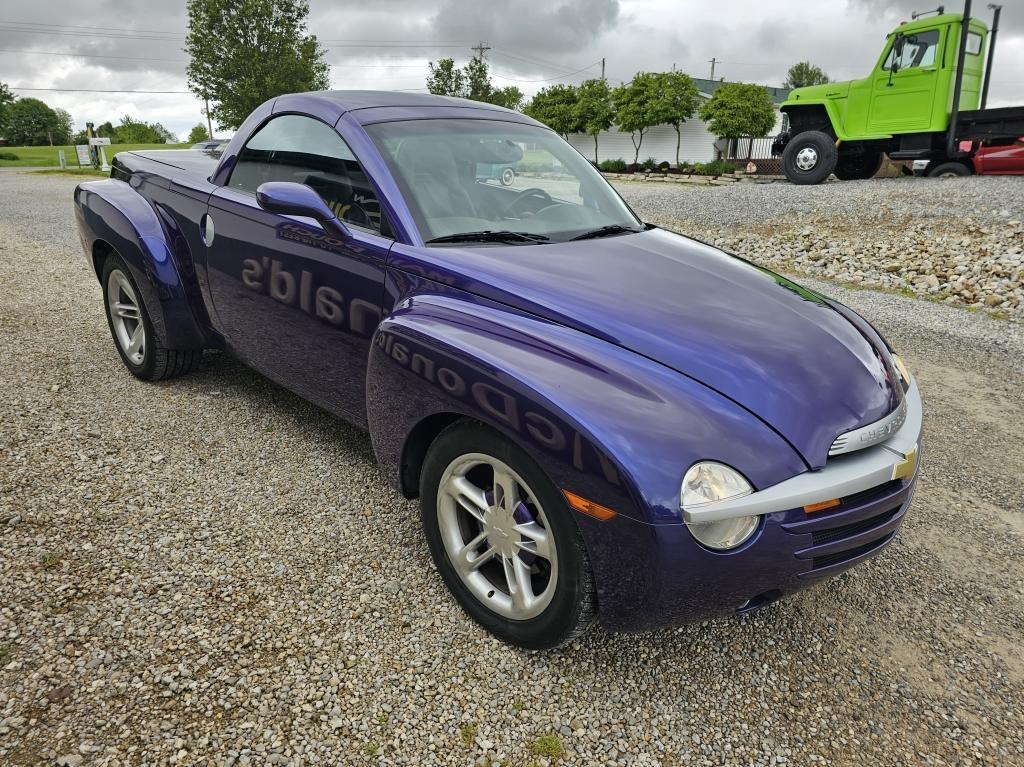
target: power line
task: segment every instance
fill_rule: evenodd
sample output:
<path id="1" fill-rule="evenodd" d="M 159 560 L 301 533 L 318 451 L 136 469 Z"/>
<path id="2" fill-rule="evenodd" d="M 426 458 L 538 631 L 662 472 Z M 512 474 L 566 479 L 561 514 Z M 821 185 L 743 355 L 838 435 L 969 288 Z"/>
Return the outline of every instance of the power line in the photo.
<path id="1" fill-rule="evenodd" d="M 153 90 L 108 89 L 86 89 L 64 88 L 56 88 L 50 87 L 46 88 L 13 86 L 9 86 L 11 90 L 36 91 L 59 92 L 94 93 L 127 93 L 150 94 L 191 94 L 191 91 Z"/>
<path id="2" fill-rule="evenodd" d="M 26 50 L 4 49 L 0 48 L 0 52 L 26 54 L 66 56 L 81 58 L 92 58 L 143 61 L 181 63 L 186 63 L 187 59 L 169 59 L 142 57 L 114 56 L 95 54 L 89 54 L 69 52 Z"/>
<path id="3" fill-rule="evenodd" d="M 601 64 L 600 59 L 584 67 L 573 72 L 551 78 L 527 79 L 517 78 L 501 74 L 495 71 L 490 72 L 492 75 L 501 79 L 514 81 L 518 82 L 529 83 L 550 82 L 555 80 L 559 80 L 579 74 Z"/>

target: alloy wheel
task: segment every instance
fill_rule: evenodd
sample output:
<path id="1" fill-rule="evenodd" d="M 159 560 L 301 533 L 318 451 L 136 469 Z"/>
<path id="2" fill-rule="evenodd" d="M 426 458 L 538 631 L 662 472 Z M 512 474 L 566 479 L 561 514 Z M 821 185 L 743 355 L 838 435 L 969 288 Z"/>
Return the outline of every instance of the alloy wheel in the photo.
<path id="1" fill-rule="evenodd" d="M 459 577 L 478 601 L 489 609 L 511 620 L 528 620 L 542 614 L 556 591 L 558 569 L 557 554 L 552 529 L 536 495 L 517 473 L 501 460 L 481 453 L 472 453 L 456 457 L 445 470 L 438 488 L 437 521 L 447 555 Z"/>
<path id="2" fill-rule="evenodd" d="M 129 280 L 121 270 L 115 269 L 109 275 L 106 288 L 107 304 L 114 335 L 126 358 L 134 365 L 141 365 L 145 356 L 146 333 L 137 296 Z"/>

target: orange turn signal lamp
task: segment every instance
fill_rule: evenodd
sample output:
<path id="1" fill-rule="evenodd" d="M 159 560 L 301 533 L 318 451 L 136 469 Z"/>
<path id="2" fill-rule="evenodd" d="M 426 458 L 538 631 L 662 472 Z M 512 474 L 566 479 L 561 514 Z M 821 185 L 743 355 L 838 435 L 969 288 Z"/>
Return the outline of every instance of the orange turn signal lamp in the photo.
<path id="1" fill-rule="evenodd" d="M 832 499 L 804 506 L 803 509 L 808 514 L 824 510 L 838 506 L 841 502 L 840 499 Z"/>
<path id="2" fill-rule="evenodd" d="M 616 516 L 616 512 L 608 508 L 594 502 L 588 500 L 563 488 L 562 492 L 570 505 L 574 509 L 602 521 L 606 521 Z"/>

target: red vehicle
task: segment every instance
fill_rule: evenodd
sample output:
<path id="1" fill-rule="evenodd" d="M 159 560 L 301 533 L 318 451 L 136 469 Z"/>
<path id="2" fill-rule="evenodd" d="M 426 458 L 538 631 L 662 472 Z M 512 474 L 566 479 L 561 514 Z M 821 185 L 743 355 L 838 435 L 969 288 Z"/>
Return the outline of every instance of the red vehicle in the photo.
<path id="1" fill-rule="evenodd" d="M 981 174 L 1024 175 L 1024 136 L 1009 145 L 997 146 L 984 146 L 979 148 L 973 159 L 974 173 Z"/>
<path id="2" fill-rule="evenodd" d="M 945 163 L 930 169 L 927 161 L 915 161 L 914 169 L 918 174 L 933 177 L 941 177 L 975 175 L 1024 175 L 1024 136 L 1009 144 L 981 146 L 974 155 L 961 161 Z M 962 141 L 959 148 L 963 152 L 971 152 L 971 141 Z"/>

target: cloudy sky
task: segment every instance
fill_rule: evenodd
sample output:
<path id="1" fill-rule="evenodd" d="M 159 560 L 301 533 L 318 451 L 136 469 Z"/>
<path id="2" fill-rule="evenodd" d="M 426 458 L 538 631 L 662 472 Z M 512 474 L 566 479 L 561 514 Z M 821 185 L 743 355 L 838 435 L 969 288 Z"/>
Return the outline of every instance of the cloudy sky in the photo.
<path id="1" fill-rule="evenodd" d="M 309 28 L 327 46 L 334 88 L 423 89 L 427 62 L 448 55 L 463 63 L 480 39 L 492 48 L 487 55 L 497 85 L 518 85 L 527 95 L 552 82 L 577 82 L 600 74 L 600 59 L 605 58 L 607 76 L 612 83 L 628 80 L 638 70 L 659 71 L 675 67 L 694 76 L 708 77 L 711 57 L 717 58 L 715 76 L 780 86 L 790 64 L 805 58 L 823 67 L 835 81 L 865 76 L 873 64 L 888 30 L 934 0 L 792 0 L 786 3 L 751 0 L 553 0 L 544 3 L 504 2 L 497 0 L 376 0 L 372 3 L 343 0 L 311 0 Z M 0 12 L 0 79 L 21 96 L 33 96 L 70 111 L 80 128 L 88 120 L 97 124 L 129 114 L 183 133 L 202 119 L 201 104 L 187 92 L 183 47 L 186 21 L 184 1 L 120 0 L 6 0 Z M 1024 103 L 1024 0 L 1005 0 L 990 95 L 991 106 Z M 986 0 L 975 0 L 975 14 L 990 19 Z M 94 93 L 86 90 L 161 91 L 157 93 Z M 947 8 L 959 10 L 962 0 L 947 0 Z"/>

